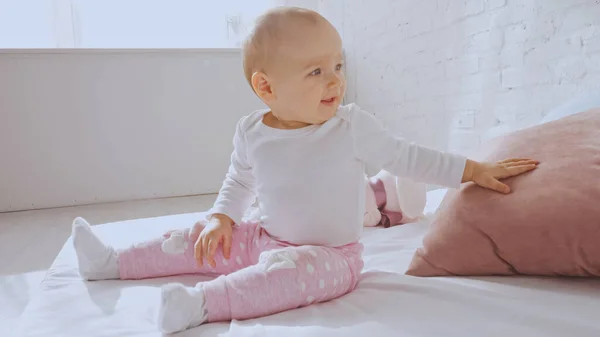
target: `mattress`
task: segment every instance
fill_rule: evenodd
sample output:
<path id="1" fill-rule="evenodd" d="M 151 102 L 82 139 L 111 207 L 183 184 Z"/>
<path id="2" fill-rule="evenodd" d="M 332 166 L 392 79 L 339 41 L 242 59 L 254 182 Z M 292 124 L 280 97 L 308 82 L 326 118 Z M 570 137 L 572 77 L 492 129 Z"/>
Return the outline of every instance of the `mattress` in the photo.
<path id="1" fill-rule="evenodd" d="M 336 300 L 257 319 L 204 325 L 178 334 L 176 336 L 328 336 L 404 336 L 408 337 L 445 336 L 544 336 L 600 336 L 600 281 L 593 279 L 571 279 L 520 277 L 420 278 L 403 275 L 415 249 L 419 246 L 429 224 L 426 220 L 418 223 L 389 228 L 368 228 L 363 235 L 365 267 L 359 286 L 354 292 Z M 107 281 L 83 282 L 79 277 L 72 243 L 70 238 L 59 253 L 38 290 L 23 313 L 15 335 L 28 336 L 94 337 L 107 336 L 131 337 L 136 336 L 161 336 L 155 326 L 161 284 L 174 281 L 192 285 L 211 276 L 182 276 L 139 281 Z M 200 214 L 182 215 L 143 219 L 94 226 L 94 231 L 107 242 L 122 247 L 140 239 L 151 238 L 172 227 L 185 227 L 199 218 Z M 439 204 L 444 192 L 436 191 L 428 194 L 428 212 L 434 211 Z"/>

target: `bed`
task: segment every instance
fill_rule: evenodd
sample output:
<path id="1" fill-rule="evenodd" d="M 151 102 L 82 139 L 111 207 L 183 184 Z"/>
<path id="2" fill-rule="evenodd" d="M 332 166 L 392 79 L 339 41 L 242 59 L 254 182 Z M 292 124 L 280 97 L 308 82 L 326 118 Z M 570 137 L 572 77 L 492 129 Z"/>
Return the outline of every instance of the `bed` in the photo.
<path id="1" fill-rule="evenodd" d="M 600 336 L 600 281 L 593 279 L 565 279 L 521 277 L 423 278 L 408 277 L 404 274 L 414 251 L 420 244 L 428 225 L 425 221 L 386 229 L 378 228 L 366 229 L 362 240 L 365 245 L 365 266 L 361 282 L 356 291 L 340 299 L 259 319 L 206 325 L 181 333 L 176 336 L 328 336 L 396 336 L 417 337 L 440 336 L 545 336 Z M 75 256 L 70 238 L 59 253 L 38 290 L 23 313 L 16 335 L 25 337 L 42 336 L 81 337 L 117 336 L 122 337 L 145 336 L 162 336 L 155 327 L 160 285 L 174 280 L 191 285 L 208 277 L 186 276 L 138 281 L 110 281 L 82 282 L 77 272 Z M 117 246 L 123 246 L 136 240 L 153 237 L 172 227 L 185 226 L 198 218 L 199 214 L 182 215 L 143 219 L 94 226 L 94 230 L 105 240 Z M 438 207 L 445 190 L 428 192 L 427 214 Z"/>

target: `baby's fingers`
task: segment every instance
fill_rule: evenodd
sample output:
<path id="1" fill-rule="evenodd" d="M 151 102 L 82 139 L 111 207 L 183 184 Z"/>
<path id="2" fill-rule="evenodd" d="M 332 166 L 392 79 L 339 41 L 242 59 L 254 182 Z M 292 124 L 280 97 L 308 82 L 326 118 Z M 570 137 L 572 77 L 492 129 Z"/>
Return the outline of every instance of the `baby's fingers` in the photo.
<path id="1" fill-rule="evenodd" d="M 529 165 L 535 165 L 539 164 L 539 161 L 533 160 L 524 160 L 520 161 L 516 161 L 502 164 L 505 166 L 503 167 L 506 167 L 522 166 Z"/>
<path id="2" fill-rule="evenodd" d="M 533 164 L 531 163 L 539 164 L 539 161 L 526 158 L 509 158 L 511 159 L 507 159 L 497 162 L 497 164 L 510 166 L 524 164 Z"/>
<path id="3" fill-rule="evenodd" d="M 517 162 L 522 161 L 527 161 L 531 159 L 521 158 L 510 158 L 508 159 L 507 159 L 497 162 L 499 164 L 505 164 Z"/>
<path id="4" fill-rule="evenodd" d="M 217 249 L 220 240 L 219 237 L 213 237 L 209 238 L 208 243 L 206 249 L 206 253 L 207 263 L 211 265 L 212 267 L 216 267 L 216 263 L 214 259 L 214 255 Z"/>
<path id="5" fill-rule="evenodd" d="M 203 266 L 203 251 L 202 236 L 199 236 L 194 246 L 194 256 L 199 266 Z"/>
<path id="6" fill-rule="evenodd" d="M 228 259 L 230 258 L 230 254 L 232 242 L 232 234 L 230 233 L 223 235 L 223 254 L 226 259 Z"/>
<path id="7" fill-rule="evenodd" d="M 502 183 L 498 180 L 494 178 L 491 176 L 487 176 L 484 180 L 480 185 L 487 188 L 495 191 L 500 193 L 504 193 L 505 194 L 510 193 L 510 189 L 508 185 Z"/>
<path id="8" fill-rule="evenodd" d="M 529 165 L 524 165 L 508 167 L 506 169 L 508 173 L 508 175 L 502 178 L 506 178 L 519 175 L 537 168 L 537 164 L 527 164 Z"/>

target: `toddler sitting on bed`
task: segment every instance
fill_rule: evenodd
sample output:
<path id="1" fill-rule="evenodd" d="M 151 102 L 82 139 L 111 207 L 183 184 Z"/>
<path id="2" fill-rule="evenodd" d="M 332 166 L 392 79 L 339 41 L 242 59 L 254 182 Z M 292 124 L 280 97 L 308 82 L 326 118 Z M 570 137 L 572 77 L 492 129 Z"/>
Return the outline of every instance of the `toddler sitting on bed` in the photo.
<path id="1" fill-rule="evenodd" d="M 319 14 L 305 9 L 282 7 L 262 15 L 243 48 L 244 70 L 251 87 L 270 109 L 251 113 L 240 120 L 235 131 L 230 167 L 216 201 L 206 218 L 188 229 L 173 231 L 152 241 L 138 243 L 125 250 L 117 251 L 98 240 L 85 220 L 78 218 L 73 223 L 73 240 L 82 277 L 88 280 L 113 279 L 140 279 L 192 273 L 218 273 L 218 278 L 189 287 L 179 284 L 163 285 L 157 325 L 161 331 L 170 333 L 212 322 L 255 318 L 334 299 L 352 291 L 357 285 L 363 264 L 360 239 L 365 208 L 365 165 L 370 164 L 398 176 L 454 188 L 468 181 L 504 193 L 509 193 L 508 187 L 497 180 L 520 174 L 536 167 L 537 161 L 522 159 L 509 160 L 499 163 L 480 163 L 415 145 L 394 136 L 371 114 L 354 105 L 339 106 L 347 88 L 343 71 L 342 42 L 335 28 Z M 255 222 L 242 222 L 243 214 L 254 202 L 258 198 L 259 219 Z"/>

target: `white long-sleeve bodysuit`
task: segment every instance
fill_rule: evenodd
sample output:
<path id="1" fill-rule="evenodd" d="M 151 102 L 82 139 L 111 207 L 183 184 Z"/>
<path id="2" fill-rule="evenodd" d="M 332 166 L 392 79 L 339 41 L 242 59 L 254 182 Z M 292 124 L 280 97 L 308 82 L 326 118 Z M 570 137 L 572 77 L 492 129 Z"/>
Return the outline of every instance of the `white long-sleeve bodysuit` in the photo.
<path id="1" fill-rule="evenodd" d="M 245 211 L 258 197 L 261 225 L 274 239 L 298 245 L 340 246 L 358 241 L 362 230 L 365 207 L 364 173 L 366 164 L 383 169 L 395 175 L 410 178 L 416 181 L 456 188 L 460 185 L 466 161 L 464 157 L 422 147 L 408 142 L 391 134 L 376 117 L 353 104 L 340 107 L 333 118 L 321 125 L 315 125 L 293 130 L 274 129 L 263 124 L 263 116 L 268 110 L 257 111 L 241 119 L 234 134 L 234 150 L 231 157 L 231 164 L 216 202 L 209 213 L 223 213 L 239 224 Z"/>

